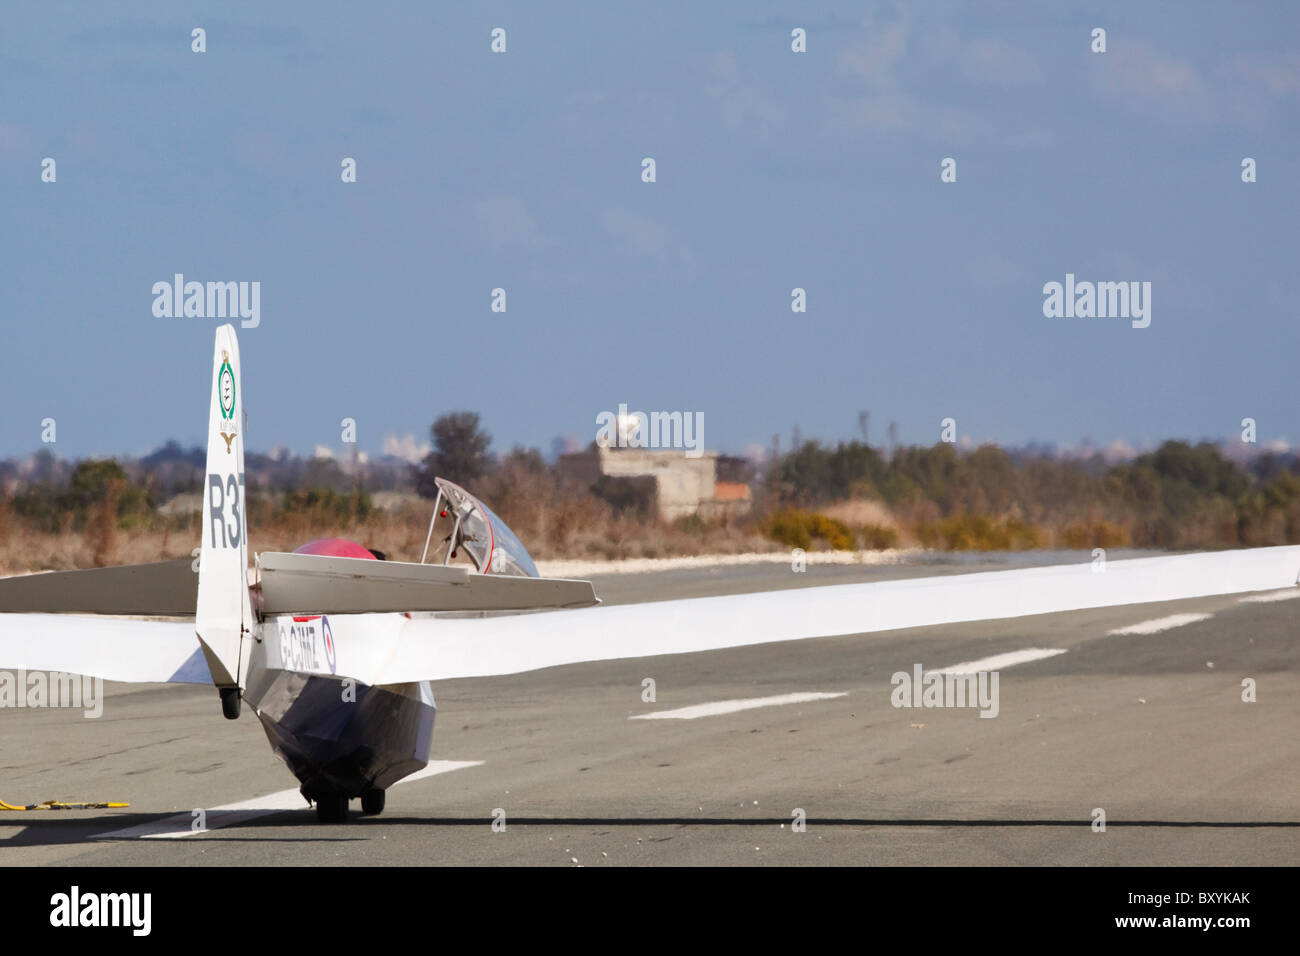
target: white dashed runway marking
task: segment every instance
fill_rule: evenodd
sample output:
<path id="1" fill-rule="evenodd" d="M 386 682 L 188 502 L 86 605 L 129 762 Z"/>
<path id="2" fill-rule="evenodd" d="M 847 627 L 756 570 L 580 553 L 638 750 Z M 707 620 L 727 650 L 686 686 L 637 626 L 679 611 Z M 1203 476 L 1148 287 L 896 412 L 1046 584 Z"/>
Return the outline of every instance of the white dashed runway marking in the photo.
<path id="1" fill-rule="evenodd" d="M 680 719 L 686 720 L 738 712 L 758 708 L 824 700 L 846 696 L 847 692 L 832 693 L 806 692 L 787 694 L 761 698 L 726 700 L 640 715 L 633 715 L 628 718 L 634 720 Z"/>
<path id="2" fill-rule="evenodd" d="M 1136 635 L 1149 635 L 1209 619 L 1213 616 L 1208 613 L 1182 613 L 1146 621 L 1109 631 L 1107 636 Z"/>
<path id="3" fill-rule="evenodd" d="M 845 697 L 847 692 L 830 693 L 818 692 L 805 692 L 758 698 L 726 700 L 695 705 L 669 710 L 629 716 L 629 720 L 649 720 L 672 719 L 689 720 L 772 706 L 779 706 Z M 1066 653 L 1065 649 L 1030 648 L 957 664 L 927 672 L 941 674 L 962 674 L 997 670 Z"/>
<path id="4" fill-rule="evenodd" d="M 193 812 L 175 815 L 156 821 L 97 835 L 96 839 L 182 838 L 244 822 L 270 814 L 293 810 L 308 809 L 308 804 L 297 789 L 292 789 L 205 810 L 205 829 L 194 830 L 195 817 Z M 396 786 L 455 770 L 482 765 L 483 761 L 430 761 L 425 768 L 399 781 Z"/>
<path id="5" fill-rule="evenodd" d="M 951 674 L 955 675 L 999 670 L 1019 664 L 1052 657 L 1066 653 L 1066 649 L 1038 648 L 1032 648 L 1000 654 L 972 661 L 964 662 L 933 670 L 926 673 Z"/>

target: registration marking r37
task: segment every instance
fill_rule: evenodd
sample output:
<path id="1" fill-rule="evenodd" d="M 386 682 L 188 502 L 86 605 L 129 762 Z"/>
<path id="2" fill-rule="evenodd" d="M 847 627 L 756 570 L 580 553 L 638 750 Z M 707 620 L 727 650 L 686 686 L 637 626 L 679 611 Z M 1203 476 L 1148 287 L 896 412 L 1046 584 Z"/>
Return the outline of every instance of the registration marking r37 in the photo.
<path id="1" fill-rule="evenodd" d="M 240 472 L 236 477 L 234 473 L 224 476 L 210 472 L 207 477 L 208 495 L 209 527 L 211 534 L 211 548 L 238 548 L 245 537 L 245 520 L 243 504 L 244 473 Z"/>

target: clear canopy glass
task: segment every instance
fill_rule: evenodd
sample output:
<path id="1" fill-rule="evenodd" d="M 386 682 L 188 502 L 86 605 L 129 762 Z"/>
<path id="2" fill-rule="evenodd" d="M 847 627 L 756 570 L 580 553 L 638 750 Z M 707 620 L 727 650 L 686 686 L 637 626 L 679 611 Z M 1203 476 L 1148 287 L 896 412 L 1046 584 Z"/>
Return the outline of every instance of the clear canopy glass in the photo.
<path id="1" fill-rule="evenodd" d="M 438 517 L 442 502 L 453 525 L 444 562 L 462 547 L 480 573 L 516 576 L 539 577 L 538 569 L 524 546 L 501 518 L 479 500 L 454 482 L 439 477 L 435 479 L 439 492 L 430 533 Z"/>

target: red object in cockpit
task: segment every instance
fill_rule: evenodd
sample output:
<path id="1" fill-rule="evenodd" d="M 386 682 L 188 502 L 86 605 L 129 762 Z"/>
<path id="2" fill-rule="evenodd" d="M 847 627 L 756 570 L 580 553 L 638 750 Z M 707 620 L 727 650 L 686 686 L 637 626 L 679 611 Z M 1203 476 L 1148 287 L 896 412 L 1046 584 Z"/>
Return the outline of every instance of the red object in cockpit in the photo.
<path id="1" fill-rule="evenodd" d="M 300 546 L 292 553 L 354 558 L 376 559 L 376 555 L 361 545 L 347 539 L 337 538 L 323 538 L 311 541 Z"/>

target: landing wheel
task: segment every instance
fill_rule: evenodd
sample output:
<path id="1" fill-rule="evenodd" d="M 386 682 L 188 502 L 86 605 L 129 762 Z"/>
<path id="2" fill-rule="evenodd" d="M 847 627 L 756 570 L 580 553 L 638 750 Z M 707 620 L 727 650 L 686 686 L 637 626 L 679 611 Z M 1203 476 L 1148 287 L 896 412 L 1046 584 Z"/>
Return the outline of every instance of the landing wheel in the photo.
<path id="1" fill-rule="evenodd" d="M 348 799 L 346 795 L 339 793 L 330 793 L 319 796 L 316 801 L 316 809 L 318 821 L 322 823 L 339 823 L 346 822 L 348 815 Z"/>
<path id="2" fill-rule="evenodd" d="M 236 719 L 240 716 L 241 702 L 240 691 L 238 687 L 226 687 L 219 690 L 223 714 L 228 719 Z"/>
<path id="3" fill-rule="evenodd" d="M 363 814 L 370 815 L 378 815 L 384 811 L 386 799 L 386 790 L 371 788 L 363 792 L 361 796 L 361 806 Z"/>

